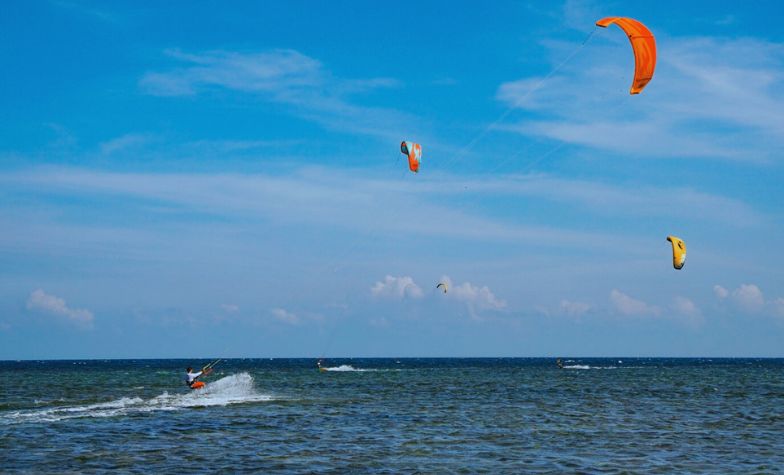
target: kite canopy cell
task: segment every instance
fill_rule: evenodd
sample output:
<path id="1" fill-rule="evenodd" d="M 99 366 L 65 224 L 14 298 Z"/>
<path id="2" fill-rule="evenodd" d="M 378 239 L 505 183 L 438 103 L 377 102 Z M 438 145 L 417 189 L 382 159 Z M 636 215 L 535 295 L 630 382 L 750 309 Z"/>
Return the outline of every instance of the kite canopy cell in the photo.
<path id="1" fill-rule="evenodd" d="M 613 24 L 615 24 L 625 32 L 629 38 L 634 53 L 635 61 L 635 72 L 630 94 L 639 94 L 646 86 L 653 76 L 656 63 L 656 49 L 655 38 L 648 28 L 640 22 L 631 18 L 619 17 L 607 17 L 596 22 L 596 26 L 605 28 Z"/>

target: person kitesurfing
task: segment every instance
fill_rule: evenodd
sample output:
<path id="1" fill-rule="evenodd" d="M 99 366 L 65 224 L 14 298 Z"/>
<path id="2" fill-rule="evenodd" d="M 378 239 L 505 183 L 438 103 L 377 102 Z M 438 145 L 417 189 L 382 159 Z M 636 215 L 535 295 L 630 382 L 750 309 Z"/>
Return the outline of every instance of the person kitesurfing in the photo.
<path id="1" fill-rule="evenodd" d="M 194 372 L 192 367 L 187 367 L 186 374 L 184 379 L 187 386 L 191 389 L 200 389 L 205 387 L 207 385 L 203 382 L 198 380 L 201 376 L 205 376 L 209 375 L 212 371 L 214 366 L 221 360 L 219 359 L 203 367 L 201 371 Z"/>
<path id="2" fill-rule="evenodd" d="M 209 375 L 211 372 L 211 368 L 203 369 L 202 371 L 194 372 L 192 367 L 188 367 L 186 370 L 185 381 L 187 386 L 191 389 L 199 389 L 205 387 L 206 384 L 203 382 L 198 380 L 199 377 Z"/>
<path id="3" fill-rule="evenodd" d="M 326 372 L 327 370 L 326 368 L 322 366 L 323 364 L 323 358 L 320 358 L 317 362 L 317 367 L 320 373 L 321 372 Z"/>

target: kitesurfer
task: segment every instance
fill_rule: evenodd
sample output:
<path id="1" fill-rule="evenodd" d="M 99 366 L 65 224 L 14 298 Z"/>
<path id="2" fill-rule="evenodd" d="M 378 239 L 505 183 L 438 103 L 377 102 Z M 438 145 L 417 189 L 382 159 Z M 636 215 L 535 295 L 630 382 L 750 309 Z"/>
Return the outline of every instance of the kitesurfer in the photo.
<path id="1" fill-rule="evenodd" d="M 562 360 L 559 358 L 557 358 L 556 363 L 556 364 L 559 369 L 563 369 L 564 367 Z"/>
<path id="2" fill-rule="evenodd" d="M 212 371 L 212 367 L 205 367 L 202 371 L 194 372 L 192 367 L 188 367 L 186 370 L 185 381 L 187 385 L 190 389 L 199 389 L 204 387 L 205 383 L 197 380 L 200 377 L 209 375 Z"/>

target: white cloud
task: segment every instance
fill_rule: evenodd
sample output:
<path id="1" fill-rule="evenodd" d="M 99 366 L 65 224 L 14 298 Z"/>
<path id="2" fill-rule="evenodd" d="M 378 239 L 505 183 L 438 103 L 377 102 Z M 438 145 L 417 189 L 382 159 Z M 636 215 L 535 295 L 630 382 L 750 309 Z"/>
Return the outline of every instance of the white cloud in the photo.
<path id="1" fill-rule="evenodd" d="M 114 173 L 62 168 L 46 168 L 0 174 L 0 185 L 24 190 L 37 189 L 64 190 L 75 194 L 102 193 L 157 200 L 163 203 L 189 207 L 193 212 L 223 216 L 245 215 L 285 223 L 304 223 L 344 227 L 366 233 L 370 229 L 376 232 L 407 233 L 455 238 L 523 242 L 545 242 L 563 247 L 633 252 L 644 246 L 632 238 L 570 229 L 562 229 L 507 221 L 468 212 L 425 197 L 452 188 L 426 181 L 414 187 L 408 182 L 350 170 L 339 171 L 313 167 L 300 169 L 283 176 L 268 174 L 247 174 Z M 487 181 L 476 185 L 478 195 L 497 189 L 512 188 L 507 180 Z M 576 193 L 574 199 L 578 202 L 585 193 Z M 547 196 L 550 192 L 537 187 L 537 191 Z M 560 188 L 566 191 L 569 187 L 562 183 Z"/>
<path id="2" fill-rule="evenodd" d="M 450 293 L 459 301 L 470 303 L 480 309 L 493 309 L 498 310 L 506 307 L 506 303 L 503 299 L 498 299 L 490 289 L 486 286 L 479 287 L 468 282 L 450 288 Z"/>
<path id="3" fill-rule="evenodd" d="M 300 143 L 300 140 L 196 140 L 182 144 L 182 154 L 187 156 L 210 157 L 210 156 L 223 157 L 230 155 L 245 153 L 256 153 L 265 150 L 277 150 Z"/>
<path id="4" fill-rule="evenodd" d="M 594 307 L 588 303 L 565 300 L 561 300 L 559 307 L 560 313 L 572 317 L 578 317 L 586 313 Z"/>
<path id="5" fill-rule="evenodd" d="M 610 300 L 616 311 L 626 316 L 654 316 L 659 315 L 661 311 L 658 307 L 649 305 L 643 301 L 635 299 L 626 294 L 623 293 L 616 289 L 613 289 L 610 293 Z"/>
<path id="6" fill-rule="evenodd" d="M 569 317 L 577 321 L 584 315 L 594 310 L 596 305 L 585 302 L 574 301 L 563 299 L 554 307 L 551 307 L 543 305 L 535 305 L 534 310 L 538 313 L 544 316 L 551 317 L 557 316 L 564 317 Z"/>
<path id="7" fill-rule="evenodd" d="M 714 293 L 716 297 L 720 300 L 726 299 L 729 295 L 729 291 L 725 288 L 719 285 L 714 285 L 713 290 Z"/>
<path id="8" fill-rule="evenodd" d="M 105 10 L 97 8 L 84 2 L 65 0 L 54 0 L 51 4 L 64 9 L 95 19 L 110 23 L 117 23 L 122 16 L 110 10 Z M 109 6 L 108 4 L 99 6 Z"/>
<path id="9" fill-rule="evenodd" d="M 63 318 L 67 321 L 87 328 L 92 327 L 94 318 L 93 313 L 85 309 L 73 309 L 68 307 L 64 299 L 46 293 L 41 289 L 37 289 L 30 294 L 27 304 L 28 309 Z"/>
<path id="10" fill-rule="evenodd" d="M 108 155 L 129 149 L 140 147 L 147 144 L 152 140 L 150 136 L 143 134 L 126 134 L 102 143 L 100 145 L 101 154 Z"/>
<path id="11" fill-rule="evenodd" d="M 681 319 L 694 326 L 698 326 L 704 322 L 702 311 L 693 301 L 687 298 L 679 296 L 675 296 L 672 307 L 676 318 Z"/>
<path id="12" fill-rule="evenodd" d="M 701 315 L 701 311 L 692 300 L 680 296 L 676 296 L 674 300 L 673 307 L 677 313 L 688 316 L 697 316 Z"/>
<path id="13" fill-rule="evenodd" d="M 764 306 L 765 302 L 764 297 L 760 289 L 755 284 L 743 284 L 738 288 L 732 291 L 731 297 L 734 303 L 742 310 L 751 313 L 759 312 Z"/>
<path id="14" fill-rule="evenodd" d="M 221 307 L 222 310 L 228 313 L 234 313 L 239 311 L 239 306 L 234 304 L 222 304 Z"/>
<path id="15" fill-rule="evenodd" d="M 301 319 L 297 315 L 286 310 L 282 308 L 273 308 L 271 311 L 272 316 L 277 320 L 283 323 L 294 325 L 299 325 Z"/>
<path id="16" fill-rule="evenodd" d="M 616 152 L 635 157 L 712 158 L 759 162 L 769 160 L 784 147 L 784 95 L 784 47 L 780 44 L 745 38 L 675 38 L 657 35 L 658 61 L 656 75 L 640 96 L 628 96 L 632 65 L 623 65 L 617 58 L 628 58 L 628 42 L 619 31 L 609 29 L 598 32 L 586 48 L 533 95 L 528 93 L 542 78 L 526 78 L 502 84 L 496 96 L 509 105 L 527 110 L 530 118 L 508 128 L 522 134 L 541 136 L 567 143 Z M 549 48 L 562 48 L 563 43 L 551 43 Z"/>
<path id="17" fill-rule="evenodd" d="M 778 298 L 770 300 L 766 300 L 762 291 L 756 284 L 742 284 L 731 292 L 718 285 L 714 286 L 714 291 L 721 302 L 729 302 L 734 309 L 740 313 L 749 315 L 754 314 L 762 314 L 775 317 L 784 317 L 784 298 Z"/>
<path id="18" fill-rule="evenodd" d="M 670 318 L 678 322 L 696 326 L 704 322 L 702 311 L 692 300 L 680 296 L 676 296 L 666 310 L 661 307 L 649 304 L 641 300 L 632 297 L 614 288 L 609 294 L 612 309 L 620 315 L 632 317 L 645 317 Z M 558 310 L 558 314 L 574 317 L 578 317 L 593 310 L 594 306 L 588 303 L 562 300 Z"/>
<path id="19" fill-rule="evenodd" d="M 633 184 L 604 183 L 596 181 L 565 179 L 543 174 L 520 174 L 480 180 L 464 179 L 447 184 L 455 189 L 470 189 L 474 193 L 492 193 L 534 197 L 586 208 L 594 212 L 614 216 L 622 215 L 639 217 L 644 216 L 668 217 L 672 215 L 672 210 L 677 207 L 680 215 L 694 221 L 710 221 L 742 226 L 756 224 L 764 220 L 763 216 L 749 205 L 741 201 L 684 187 L 664 187 Z"/>
<path id="20" fill-rule="evenodd" d="M 177 50 L 168 50 L 167 55 L 188 65 L 165 73 L 151 72 L 144 75 L 140 82 L 143 89 L 150 94 L 167 96 L 192 94 L 210 87 L 219 87 L 249 92 L 271 92 L 284 94 L 302 87 L 311 87 L 321 84 L 321 66 L 319 62 L 294 50 L 276 50 L 262 53 L 246 54 L 227 51 L 215 51 L 198 54 L 187 54 Z"/>
<path id="21" fill-rule="evenodd" d="M 371 294 L 375 297 L 403 299 L 406 298 L 421 298 L 425 295 L 422 290 L 414 281 L 410 276 L 394 277 L 388 274 L 383 281 L 376 282 L 371 289 Z"/>
<path id="22" fill-rule="evenodd" d="M 472 318 L 476 319 L 480 319 L 480 313 L 484 311 L 493 310 L 497 311 L 506 308 L 507 304 L 504 300 L 500 299 L 486 286 L 478 286 L 468 282 L 457 285 L 453 283 L 450 277 L 446 276 L 442 276 L 440 280 L 448 285 L 448 290 L 446 297 L 466 305 L 468 311 Z"/>
<path id="23" fill-rule="evenodd" d="M 364 107 L 351 103 L 346 96 L 380 88 L 398 87 L 399 82 L 391 78 L 345 79 L 336 78 L 326 71 L 318 60 L 293 50 L 283 49 L 254 53 L 244 53 L 228 51 L 211 51 L 188 55 L 179 50 L 167 50 L 167 54 L 182 66 L 163 72 L 147 72 L 138 83 L 144 92 L 160 96 L 183 96 L 199 94 L 214 89 L 226 89 L 257 96 L 271 101 L 288 105 L 290 111 L 304 118 L 318 122 L 327 127 L 386 137 L 398 137 L 417 119 L 402 112 L 388 109 Z"/>
<path id="24" fill-rule="evenodd" d="M 600 4 L 583 0 L 566 0 L 563 5 L 562 13 L 562 17 L 557 19 L 561 20 L 567 27 L 581 31 L 585 30 L 586 25 L 592 25 L 597 19 L 602 17 L 602 13 L 606 10 Z"/>

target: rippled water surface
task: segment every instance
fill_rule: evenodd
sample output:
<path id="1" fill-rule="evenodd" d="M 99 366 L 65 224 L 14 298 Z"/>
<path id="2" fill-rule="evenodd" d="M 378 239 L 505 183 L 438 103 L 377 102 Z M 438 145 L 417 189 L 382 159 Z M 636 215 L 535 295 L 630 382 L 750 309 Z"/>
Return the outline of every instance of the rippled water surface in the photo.
<path id="1" fill-rule="evenodd" d="M 674 472 L 781 473 L 784 468 L 784 359 L 612 359 L 565 359 L 565 368 L 559 370 L 551 359 L 349 359 L 327 361 L 330 371 L 318 373 L 313 360 L 230 360 L 221 362 L 204 391 L 189 391 L 180 380 L 183 367 L 205 362 L 168 360 L 0 362 L 0 472 L 97 472 L 115 470 L 145 473 L 180 472 L 477 473 L 582 472 L 599 473 L 670 473 Z"/>

